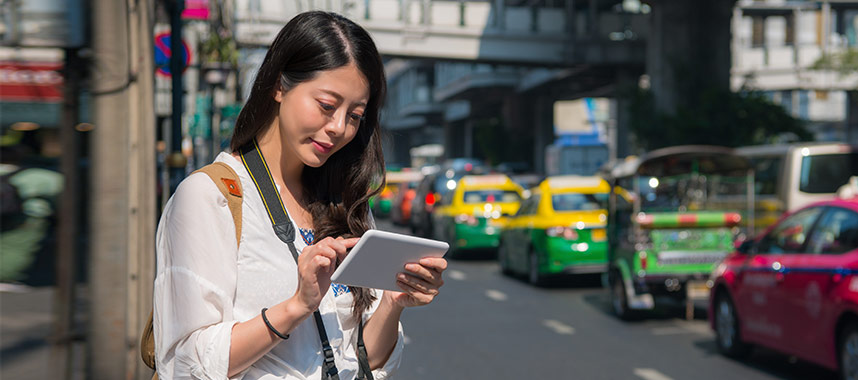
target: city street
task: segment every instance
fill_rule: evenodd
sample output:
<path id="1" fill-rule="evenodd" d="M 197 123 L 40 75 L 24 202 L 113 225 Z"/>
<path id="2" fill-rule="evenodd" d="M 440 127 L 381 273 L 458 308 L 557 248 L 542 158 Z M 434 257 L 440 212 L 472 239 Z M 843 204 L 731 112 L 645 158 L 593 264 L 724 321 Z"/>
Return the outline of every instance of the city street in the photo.
<path id="1" fill-rule="evenodd" d="M 398 377 L 405 379 L 531 379 L 548 378 L 665 380 L 674 379 L 836 379 L 836 374 L 820 367 L 758 348 L 746 362 L 730 360 L 717 353 L 713 334 L 705 318 L 705 310 L 698 308 L 696 320 L 685 321 L 681 310 L 662 313 L 651 318 L 630 322 L 622 322 L 611 315 L 608 293 L 602 288 L 598 277 L 555 281 L 544 288 L 535 288 L 524 281 L 503 276 L 494 260 L 451 260 L 440 297 L 426 308 L 407 310 L 403 317 L 406 351 Z M 378 228 L 402 233 L 407 231 L 382 220 Z"/>

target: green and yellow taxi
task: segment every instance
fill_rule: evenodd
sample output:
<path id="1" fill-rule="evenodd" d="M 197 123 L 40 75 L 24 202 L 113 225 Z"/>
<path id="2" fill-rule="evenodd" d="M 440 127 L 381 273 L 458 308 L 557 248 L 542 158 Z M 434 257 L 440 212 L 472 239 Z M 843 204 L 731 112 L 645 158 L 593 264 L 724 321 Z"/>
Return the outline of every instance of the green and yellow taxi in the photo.
<path id="1" fill-rule="evenodd" d="M 456 182 L 450 196 L 441 197 L 441 202 L 433 214 L 435 238 L 446 241 L 451 245 L 447 255 L 453 257 L 460 256 L 469 250 L 494 249 L 498 247 L 500 235 L 509 216 L 517 212 L 522 198 L 523 188 L 514 182 L 506 175 L 483 175 L 475 176 L 467 175 Z"/>
<path id="2" fill-rule="evenodd" d="M 498 257 L 502 271 L 506 274 L 526 274 L 530 283 L 539 284 L 549 275 L 568 274 L 603 273 L 607 268 L 607 204 L 611 186 L 606 181 L 598 177 L 572 176 L 553 176 L 547 178 L 531 191 L 530 197 L 523 201 L 519 212 L 509 220 L 503 233 Z"/>

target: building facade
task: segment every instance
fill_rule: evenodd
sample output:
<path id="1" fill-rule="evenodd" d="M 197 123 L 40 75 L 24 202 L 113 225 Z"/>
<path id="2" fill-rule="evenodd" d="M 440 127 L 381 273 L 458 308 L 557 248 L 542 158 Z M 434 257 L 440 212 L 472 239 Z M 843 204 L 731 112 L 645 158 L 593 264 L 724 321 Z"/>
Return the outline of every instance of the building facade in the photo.
<path id="1" fill-rule="evenodd" d="M 857 127 L 849 118 L 855 118 L 858 110 L 858 66 L 850 72 L 839 72 L 835 69 L 824 69 L 824 57 L 835 57 L 850 51 L 858 52 L 858 3 L 842 1 L 796 1 L 766 0 L 762 1 L 740 0 L 734 9 L 733 26 L 733 63 L 731 73 L 731 86 L 734 91 L 752 90 L 762 92 L 794 116 L 805 121 L 817 140 L 858 142 Z"/>

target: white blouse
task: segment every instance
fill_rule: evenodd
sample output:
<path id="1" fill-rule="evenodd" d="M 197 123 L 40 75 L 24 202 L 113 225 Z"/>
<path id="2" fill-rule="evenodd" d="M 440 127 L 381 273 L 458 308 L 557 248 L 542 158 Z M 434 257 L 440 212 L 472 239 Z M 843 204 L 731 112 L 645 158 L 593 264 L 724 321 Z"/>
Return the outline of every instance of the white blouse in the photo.
<path id="1" fill-rule="evenodd" d="M 219 380 L 227 378 L 231 331 L 234 324 L 252 319 L 258 315 L 263 307 L 270 307 L 294 296 L 298 283 L 297 266 L 287 246 L 275 234 L 261 198 L 242 162 L 227 153 L 220 153 L 215 161 L 228 163 L 239 176 L 243 192 L 241 244 L 236 251 L 234 223 L 225 198 L 205 173 L 192 174 L 183 181 L 167 204 L 158 226 L 156 243 L 157 267 L 154 289 L 154 321 L 156 366 L 160 379 L 196 379 Z M 255 363 L 232 379 L 320 379 L 323 359 L 319 336 L 313 317 L 308 317 L 292 331 L 288 340 L 282 341 Z M 319 305 L 341 379 L 353 379 L 357 374 L 357 324 L 351 316 L 353 296 L 346 288 L 333 284 Z M 403 348 L 403 331 L 400 323 L 396 346 L 386 364 L 372 373 L 375 379 L 389 378 L 399 365 Z M 366 321 L 378 305 L 382 292 L 376 290 L 377 300 L 363 317 Z M 306 246 L 300 234 L 296 232 L 295 246 L 300 253 Z"/>

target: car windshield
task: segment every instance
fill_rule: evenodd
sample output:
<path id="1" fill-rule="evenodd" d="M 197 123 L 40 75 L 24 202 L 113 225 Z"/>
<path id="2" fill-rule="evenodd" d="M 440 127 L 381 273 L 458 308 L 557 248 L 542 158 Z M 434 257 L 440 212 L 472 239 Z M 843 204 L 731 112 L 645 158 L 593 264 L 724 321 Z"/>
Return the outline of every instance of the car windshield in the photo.
<path id="1" fill-rule="evenodd" d="M 747 197 L 747 177 L 728 176 L 711 174 L 707 175 L 695 174 L 688 174 L 666 177 L 640 177 L 639 187 L 641 196 L 641 206 L 643 212 L 674 211 L 742 209 L 746 207 Z"/>
<path id="2" fill-rule="evenodd" d="M 438 193 L 443 198 L 448 198 L 449 194 L 451 194 L 456 185 L 458 178 L 448 178 L 443 175 L 438 175 L 433 184 L 432 191 Z"/>
<path id="3" fill-rule="evenodd" d="M 847 183 L 850 177 L 858 175 L 858 153 L 842 153 L 838 154 L 810 155 L 802 158 L 801 172 L 799 189 L 803 192 L 817 194 L 832 193 L 836 193 L 841 186 Z"/>
<path id="4" fill-rule="evenodd" d="M 552 206 L 555 211 L 577 211 L 592 210 L 607 209 L 608 194 L 606 193 L 587 194 L 577 193 L 565 193 L 561 194 L 556 194 L 552 195 Z"/>
<path id="5" fill-rule="evenodd" d="M 463 197 L 463 202 L 467 204 L 480 203 L 493 203 L 497 202 L 504 203 L 520 202 L 521 199 L 518 193 L 514 191 L 504 190 L 478 190 L 474 191 L 465 191 Z"/>

